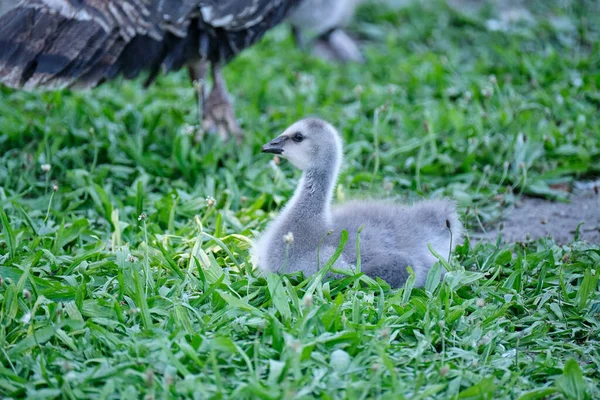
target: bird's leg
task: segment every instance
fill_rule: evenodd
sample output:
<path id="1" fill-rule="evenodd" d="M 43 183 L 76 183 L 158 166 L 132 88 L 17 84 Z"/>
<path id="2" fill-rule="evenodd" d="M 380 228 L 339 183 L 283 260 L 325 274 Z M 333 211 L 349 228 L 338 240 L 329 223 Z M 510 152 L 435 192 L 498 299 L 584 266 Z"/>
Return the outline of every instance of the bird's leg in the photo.
<path id="1" fill-rule="evenodd" d="M 217 131 L 224 140 L 228 140 L 231 133 L 239 140 L 241 140 L 243 133 L 236 120 L 233 106 L 227 90 L 226 83 L 222 75 L 221 66 L 214 64 L 212 66 L 213 87 L 204 106 L 204 111 L 203 126 L 206 131 Z"/>
<path id="2" fill-rule="evenodd" d="M 304 36 L 301 31 L 297 26 L 293 25 L 292 24 L 291 30 L 292 28 L 292 33 L 294 40 L 295 43 L 300 50 L 305 51 L 307 46 L 306 45 L 306 41 Z"/>
<path id="3" fill-rule="evenodd" d="M 203 119 L 203 109 L 205 101 L 205 97 L 204 88 L 206 73 L 208 68 L 208 62 L 204 60 L 199 60 L 188 66 L 188 70 L 190 78 L 193 84 L 194 90 L 196 94 L 197 98 L 197 104 L 198 120 L 200 124 Z M 195 139 L 199 139 L 198 137 Z"/>
<path id="4" fill-rule="evenodd" d="M 332 28 L 318 37 L 315 44 L 315 52 L 317 56 L 327 59 L 331 59 L 342 62 L 365 62 L 356 42 L 341 28 Z"/>

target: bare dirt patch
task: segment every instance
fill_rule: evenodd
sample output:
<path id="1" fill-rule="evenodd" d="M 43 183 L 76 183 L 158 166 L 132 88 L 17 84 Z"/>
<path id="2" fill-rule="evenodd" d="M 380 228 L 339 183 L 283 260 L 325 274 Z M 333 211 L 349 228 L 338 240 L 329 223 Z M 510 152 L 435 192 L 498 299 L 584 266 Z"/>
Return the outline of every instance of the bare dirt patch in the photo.
<path id="1" fill-rule="evenodd" d="M 579 230 L 579 238 L 593 244 L 600 244 L 600 195 L 595 192 L 592 185 L 581 185 L 581 188 L 571 195 L 568 203 L 557 202 L 536 198 L 524 198 L 514 209 L 507 213 L 507 216 L 501 224 L 494 229 L 483 233 L 475 233 L 471 235 L 474 240 L 494 241 L 501 234 L 502 242 L 507 243 L 534 240 L 544 237 L 551 237 L 559 244 L 566 244 L 572 242 L 575 238 L 578 225 L 582 224 Z"/>

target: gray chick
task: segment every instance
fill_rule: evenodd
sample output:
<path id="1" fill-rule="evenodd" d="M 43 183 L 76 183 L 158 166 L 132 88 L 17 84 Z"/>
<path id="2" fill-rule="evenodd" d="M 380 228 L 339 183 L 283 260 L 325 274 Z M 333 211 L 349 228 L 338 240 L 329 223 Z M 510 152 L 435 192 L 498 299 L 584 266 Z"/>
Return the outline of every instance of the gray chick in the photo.
<path id="1" fill-rule="evenodd" d="M 416 275 L 416 286 L 424 285 L 428 271 L 437 260 L 429 249 L 428 244 L 440 255 L 447 255 L 462 238 L 463 226 L 458 217 L 454 203 L 447 200 L 428 200 L 409 206 L 387 201 L 354 201 L 331 207 L 331 201 L 343 157 L 342 141 L 336 129 L 325 121 L 314 118 L 307 118 L 294 123 L 279 136 L 263 146 L 262 152 L 276 154 L 288 160 L 303 173 L 294 195 L 279 214 L 268 226 L 252 249 L 252 262 L 263 270 L 277 273 L 301 271 L 307 276 L 316 273 L 334 253 L 342 230 L 348 230 L 349 241 L 333 268 L 352 268 L 357 262 L 355 240 L 360 230 L 360 249 L 361 269 L 369 276 L 384 279 L 393 287 L 403 286 L 408 277 L 407 267 L 411 265 Z"/>

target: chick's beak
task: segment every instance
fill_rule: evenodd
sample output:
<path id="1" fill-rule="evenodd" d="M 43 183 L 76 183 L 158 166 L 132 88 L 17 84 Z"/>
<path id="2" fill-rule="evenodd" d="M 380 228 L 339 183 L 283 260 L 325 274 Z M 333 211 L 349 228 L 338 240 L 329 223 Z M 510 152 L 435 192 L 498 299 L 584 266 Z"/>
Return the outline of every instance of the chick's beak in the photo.
<path id="1" fill-rule="evenodd" d="M 266 153 L 281 154 L 284 152 L 283 145 L 288 139 L 288 137 L 286 136 L 279 136 L 266 144 L 262 147 L 261 152 Z"/>

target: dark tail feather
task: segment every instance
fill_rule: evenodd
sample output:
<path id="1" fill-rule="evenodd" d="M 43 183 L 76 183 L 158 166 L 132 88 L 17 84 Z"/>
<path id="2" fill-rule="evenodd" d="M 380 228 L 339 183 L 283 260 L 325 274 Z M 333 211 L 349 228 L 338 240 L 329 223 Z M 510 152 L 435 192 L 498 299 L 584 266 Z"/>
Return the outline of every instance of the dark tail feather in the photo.
<path id="1" fill-rule="evenodd" d="M 108 34 L 97 24 L 92 21 L 69 20 L 58 14 L 50 14 L 37 9 L 16 7 L 0 18 L 0 80 L 7 86 L 30 89 L 35 87 L 56 88 L 65 87 L 78 80 L 97 54 L 116 33 Z"/>
<path id="2" fill-rule="evenodd" d="M 171 49 L 179 47 L 184 39 L 167 33 L 161 42 L 139 34 L 127 43 L 116 29 L 108 32 L 93 20 L 68 19 L 58 13 L 50 14 L 44 10 L 22 7 L 16 7 L 0 17 L 0 81 L 10 87 L 30 89 L 37 88 L 55 89 L 68 87 L 75 88 L 87 88 L 96 86 L 121 74 L 128 79 L 134 78 L 144 70 L 149 70 L 152 80 Z M 176 63 L 179 68 L 182 63 L 178 58 Z M 180 49 L 180 54 L 187 53 L 186 49 Z"/>

